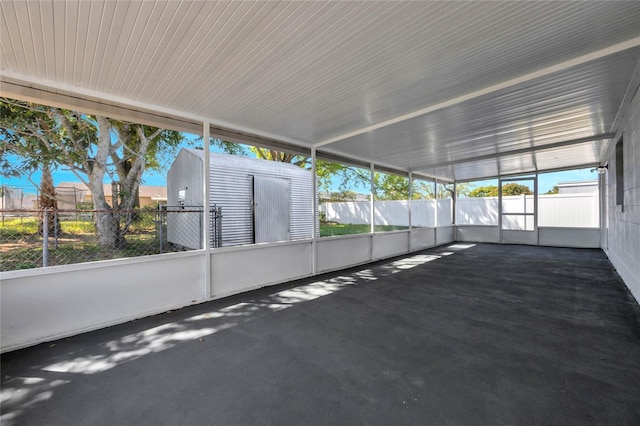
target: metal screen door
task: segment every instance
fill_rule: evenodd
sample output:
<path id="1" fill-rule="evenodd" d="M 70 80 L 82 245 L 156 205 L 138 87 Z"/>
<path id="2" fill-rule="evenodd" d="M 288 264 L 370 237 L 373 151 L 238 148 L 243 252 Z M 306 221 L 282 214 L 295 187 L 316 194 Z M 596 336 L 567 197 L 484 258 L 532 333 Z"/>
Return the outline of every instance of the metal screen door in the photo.
<path id="1" fill-rule="evenodd" d="M 499 182 L 500 233 L 501 237 L 501 243 L 510 244 L 521 244 L 538 245 L 537 214 L 537 176 L 530 177 L 517 177 L 500 179 Z M 512 184 L 525 186 L 529 188 L 533 193 L 529 195 L 522 194 L 518 195 L 509 195 L 505 188 Z"/>
<path id="2" fill-rule="evenodd" d="M 257 243 L 281 241 L 285 241 L 289 240 L 290 216 L 289 210 L 290 200 L 290 182 L 288 179 L 260 176 L 253 176 L 253 200 L 254 222 L 254 242 Z"/>

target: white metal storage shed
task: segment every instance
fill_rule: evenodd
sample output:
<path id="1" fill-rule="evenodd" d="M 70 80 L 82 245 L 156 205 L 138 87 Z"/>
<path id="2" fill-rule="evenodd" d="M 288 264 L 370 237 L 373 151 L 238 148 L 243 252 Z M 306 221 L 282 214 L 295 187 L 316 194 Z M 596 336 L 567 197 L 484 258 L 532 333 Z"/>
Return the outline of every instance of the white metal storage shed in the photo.
<path id="1" fill-rule="evenodd" d="M 294 240 L 313 237 L 312 198 L 308 196 L 313 192 L 313 177 L 309 170 L 291 164 L 225 154 L 211 153 L 209 169 L 209 195 L 210 205 L 221 209 L 221 246 L 232 246 L 246 244 Z M 193 219 L 193 213 L 180 214 L 178 209 L 190 207 L 203 207 L 203 173 L 204 151 L 195 149 L 182 149 L 171 166 L 167 176 L 168 197 L 167 236 L 168 242 L 191 248 L 200 248 L 202 240 L 201 223 Z"/>

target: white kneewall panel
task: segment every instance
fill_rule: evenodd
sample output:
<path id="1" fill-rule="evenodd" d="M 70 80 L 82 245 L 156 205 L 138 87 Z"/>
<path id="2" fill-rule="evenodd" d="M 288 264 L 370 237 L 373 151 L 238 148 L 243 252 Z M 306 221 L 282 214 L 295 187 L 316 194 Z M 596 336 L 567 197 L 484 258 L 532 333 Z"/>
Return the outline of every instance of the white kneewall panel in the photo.
<path id="1" fill-rule="evenodd" d="M 552 227 L 540 227 L 538 230 L 539 245 L 544 246 L 587 248 L 600 248 L 600 228 L 574 228 Z"/>
<path id="2" fill-rule="evenodd" d="M 620 130 L 609 147 L 605 159 L 608 163 L 608 169 L 606 177 L 607 191 L 608 228 L 605 232 L 608 239 L 605 251 L 611 262 L 637 301 L 640 303 L 640 139 L 640 91 L 636 91 L 625 116 Z M 620 139 L 623 134 L 624 180 L 624 207 L 616 205 L 616 144 Z"/>
<path id="3" fill-rule="evenodd" d="M 373 260 L 381 259 L 407 253 L 409 250 L 409 231 L 400 231 L 398 232 L 394 232 L 374 234 L 373 241 Z"/>
<path id="4" fill-rule="evenodd" d="M 139 258 L 102 261 L 89 264 L 69 265 L 25 271 L 4 272 L 0 274 L 1 324 L 2 351 L 10 350 L 73 335 L 204 301 L 204 253 L 179 253 L 158 255 Z"/>
<path id="5" fill-rule="evenodd" d="M 500 243 L 500 229 L 496 226 L 490 226 L 456 225 L 456 240 L 464 242 L 494 243 Z"/>
<path id="6" fill-rule="evenodd" d="M 371 248 L 373 236 L 370 233 L 365 235 L 356 235 L 329 237 L 318 239 L 316 244 L 317 258 L 317 272 L 319 273 L 341 269 L 371 261 L 372 248 Z"/>
<path id="7" fill-rule="evenodd" d="M 410 234 L 410 251 L 414 251 L 429 248 L 435 246 L 435 228 L 412 228 Z"/>
<path id="8" fill-rule="evenodd" d="M 455 240 L 455 228 L 452 226 L 445 227 L 440 227 L 436 228 L 436 245 L 448 244 Z"/>
<path id="9" fill-rule="evenodd" d="M 305 241 L 257 244 L 253 245 L 214 249 L 211 255 L 211 294 L 213 298 L 219 298 L 266 286 L 280 283 L 312 275 L 312 240 Z"/>

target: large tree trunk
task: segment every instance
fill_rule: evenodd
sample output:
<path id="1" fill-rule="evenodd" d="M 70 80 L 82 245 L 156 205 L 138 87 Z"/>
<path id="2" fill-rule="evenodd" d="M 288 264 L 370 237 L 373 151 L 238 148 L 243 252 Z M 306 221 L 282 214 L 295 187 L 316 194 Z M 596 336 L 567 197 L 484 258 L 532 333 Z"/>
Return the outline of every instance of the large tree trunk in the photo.
<path id="1" fill-rule="evenodd" d="M 106 201 L 103 188 L 102 181 L 100 180 L 96 182 L 91 182 L 91 187 L 93 206 L 96 211 L 95 216 L 95 220 L 98 236 L 98 241 L 101 248 L 112 249 L 118 249 L 124 247 L 124 239 L 120 231 L 120 225 L 117 213 Z M 97 186 L 101 187 L 98 190 Z"/>
<path id="2" fill-rule="evenodd" d="M 124 247 L 124 239 L 120 231 L 119 220 L 113 211 L 100 211 L 96 213 L 96 224 L 98 235 L 98 242 L 100 247 L 108 249 L 119 249 Z"/>
<path id="3" fill-rule="evenodd" d="M 89 189 L 92 195 L 93 206 L 96 211 L 95 218 L 99 244 L 101 248 L 112 249 L 118 249 L 124 247 L 124 239 L 123 235 L 120 231 L 120 221 L 116 210 L 106 202 L 103 183 L 111 148 L 111 126 L 106 118 L 98 116 L 96 118 L 98 123 L 99 135 L 98 148 L 95 156 L 91 162 L 90 170 L 88 174 L 89 182 Z M 115 193 L 113 198 L 114 208 L 117 200 Z"/>
<path id="4" fill-rule="evenodd" d="M 44 165 L 42 172 L 39 201 L 40 208 L 49 210 L 47 224 L 48 236 L 60 236 L 61 232 L 59 223 L 59 219 L 54 212 L 57 210 L 57 201 L 55 197 L 55 189 L 49 165 Z M 41 211 L 39 214 L 39 235 L 44 236 L 44 215 Z"/>
<path id="5" fill-rule="evenodd" d="M 150 138 L 145 135 L 141 126 L 137 126 L 137 134 L 140 139 L 140 145 L 131 162 L 120 172 L 119 193 L 114 193 L 112 199 L 113 206 L 109 206 L 104 195 L 103 183 L 108 159 L 112 158 L 113 152 L 111 137 L 112 126 L 106 118 L 97 116 L 99 135 L 98 149 L 90 167 L 89 180 L 89 188 L 91 192 L 96 216 L 96 223 L 100 247 L 118 249 L 124 247 L 125 241 L 124 236 L 132 219 L 131 211 L 136 203 L 140 178 L 145 168 L 145 163 L 144 159 L 151 140 L 157 136 L 161 130 L 157 130 Z M 125 220 L 123 225 L 121 222 L 121 218 Z"/>

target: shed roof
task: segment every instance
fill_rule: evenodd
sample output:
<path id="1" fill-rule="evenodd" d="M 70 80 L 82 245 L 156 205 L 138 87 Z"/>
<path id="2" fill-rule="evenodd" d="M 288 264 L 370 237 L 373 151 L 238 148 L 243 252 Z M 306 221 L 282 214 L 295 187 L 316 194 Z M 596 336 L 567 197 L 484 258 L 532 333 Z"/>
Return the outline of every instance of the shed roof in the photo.
<path id="1" fill-rule="evenodd" d="M 599 163 L 640 80 L 640 1 L 538 2 L 282 2 L 104 1 L 28 2 L 3 0 L 0 6 L 0 58 L 2 95 L 97 110 L 115 116 L 197 131 L 200 119 L 211 123 L 217 135 L 322 152 L 446 179 L 468 179 Z"/>

